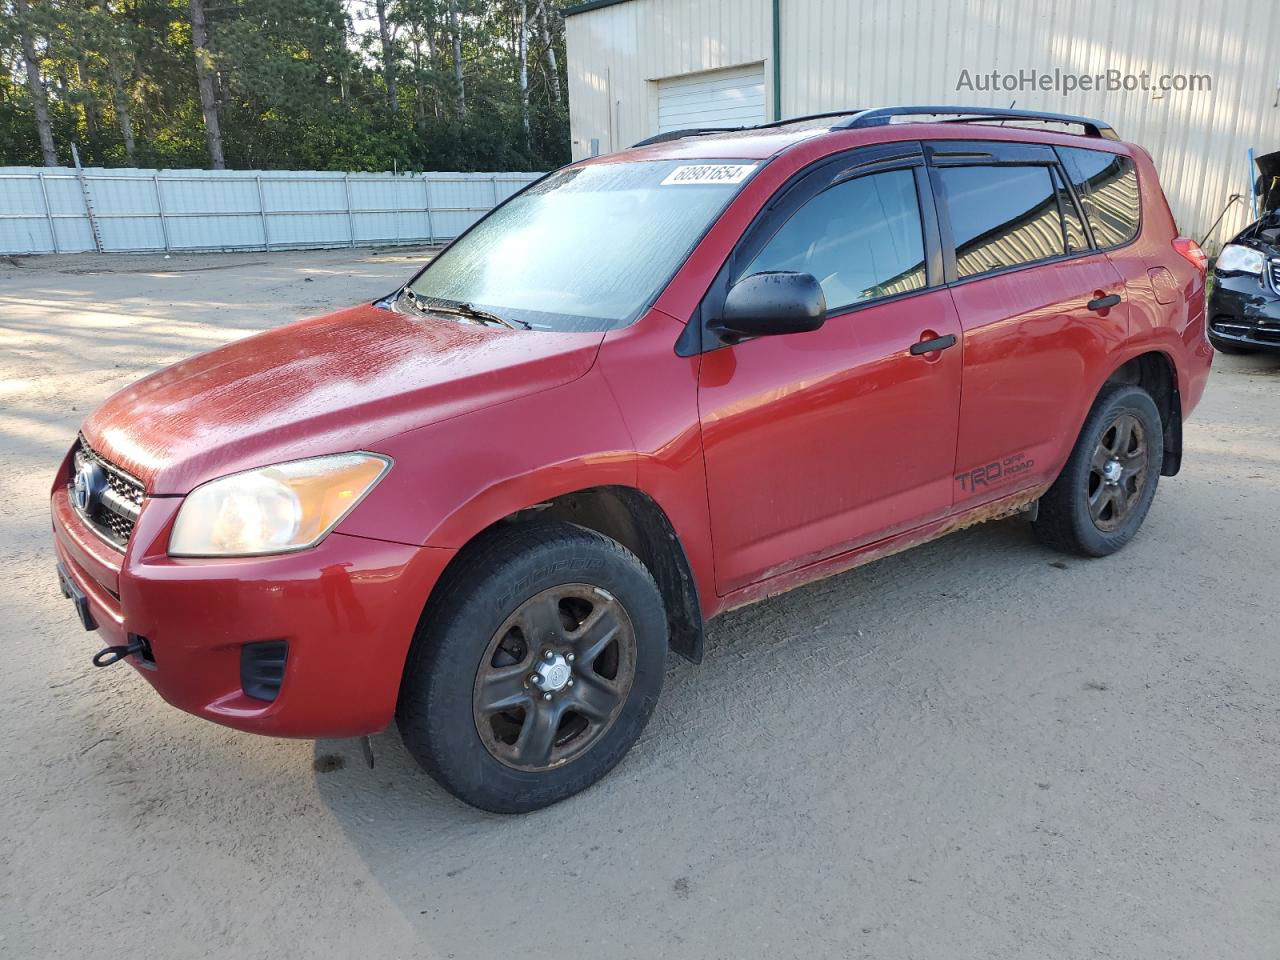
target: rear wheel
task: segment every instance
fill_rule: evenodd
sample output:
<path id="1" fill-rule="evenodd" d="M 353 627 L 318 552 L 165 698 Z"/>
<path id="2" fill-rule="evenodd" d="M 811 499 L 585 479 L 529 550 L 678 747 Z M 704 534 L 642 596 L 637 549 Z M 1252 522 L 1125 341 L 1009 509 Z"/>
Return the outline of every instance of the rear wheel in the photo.
<path id="1" fill-rule="evenodd" d="M 649 572 L 634 555 L 612 539 L 567 523 L 529 523 L 498 532 L 472 548 L 448 574 L 415 639 L 402 684 L 396 719 L 407 747 L 422 766 L 449 791 L 472 805 L 496 812 L 522 812 L 549 805 L 583 789 L 607 773 L 631 747 L 651 715 L 662 684 L 668 639 L 663 600 Z"/>
<path id="2" fill-rule="evenodd" d="M 1101 392 L 1059 477 L 1041 500 L 1034 530 L 1041 541 L 1057 550 L 1097 558 L 1114 553 L 1131 540 L 1144 520 L 1153 499 L 1163 461 L 1163 431 L 1161 417 L 1149 393 L 1134 385 L 1109 385 Z"/>

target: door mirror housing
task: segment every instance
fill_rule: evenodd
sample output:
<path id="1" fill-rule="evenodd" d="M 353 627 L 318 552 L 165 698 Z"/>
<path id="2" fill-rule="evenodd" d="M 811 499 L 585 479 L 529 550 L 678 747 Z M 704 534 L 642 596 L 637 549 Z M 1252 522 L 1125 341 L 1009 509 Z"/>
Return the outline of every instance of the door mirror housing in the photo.
<path id="1" fill-rule="evenodd" d="M 731 337 L 780 335 L 813 331 L 821 327 L 825 321 L 827 308 L 824 293 L 818 280 L 812 274 L 786 271 L 772 271 L 753 274 L 742 279 L 731 288 L 726 296 L 718 331 Z"/>

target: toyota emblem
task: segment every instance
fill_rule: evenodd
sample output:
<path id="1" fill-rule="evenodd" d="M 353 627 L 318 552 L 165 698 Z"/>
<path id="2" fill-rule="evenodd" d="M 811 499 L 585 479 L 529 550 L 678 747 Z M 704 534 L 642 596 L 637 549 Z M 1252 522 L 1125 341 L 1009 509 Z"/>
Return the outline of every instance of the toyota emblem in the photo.
<path id="1" fill-rule="evenodd" d="M 72 487 L 73 499 L 76 506 L 81 512 L 89 513 L 96 507 L 107 482 L 105 472 L 99 464 L 92 462 L 85 462 L 76 472 Z"/>

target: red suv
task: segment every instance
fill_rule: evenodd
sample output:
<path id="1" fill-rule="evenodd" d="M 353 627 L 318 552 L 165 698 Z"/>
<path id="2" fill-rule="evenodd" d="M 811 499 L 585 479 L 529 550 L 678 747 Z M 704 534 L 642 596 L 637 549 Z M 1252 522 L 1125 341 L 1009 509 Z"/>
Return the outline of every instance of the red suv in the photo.
<path id="1" fill-rule="evenodd" d="M 1049 546 L 1092 557 L 1113 553 L 1137 533 L 1162 476 L 1179 471 L 1183 422 L 1203 393 L 1213 355 L 1205 334 L 1205 258 L 1178 234 L 1149 156 L 1094 120 L 1023 112 L 931 107 L 859 111 L 730 132 L 687 131 L 556 171 L 497 208 L 386 299 L 269 331 L 161 370 L 113 396 L 88 418 L 55 478 L 51 502 L 60 580 L 85 625 L 110 639 L 97 663 L 127 658 L 171 705 L 237 729 L 279 736 L 336 737 L 370 734 L 396 721 L 410 752 L 441 784 L 468 803 L 494 811 L 530 811 L 582 790 L 620 761 L 650 717 L 661 688 L 667 647 L 698 662 L 707 618 L 990 518 L 1024 512 Z"/>

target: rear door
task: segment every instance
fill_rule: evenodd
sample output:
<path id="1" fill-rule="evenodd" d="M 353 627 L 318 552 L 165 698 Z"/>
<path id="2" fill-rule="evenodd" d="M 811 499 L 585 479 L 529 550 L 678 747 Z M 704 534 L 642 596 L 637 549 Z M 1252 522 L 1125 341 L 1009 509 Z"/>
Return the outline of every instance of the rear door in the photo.
<path id="1" fill-rule="evenodd" d="M 1172 223 L 1142 222 L 1142 199 L 1136 167 L 1131 158 L 1110 152 L 1084 148 L 1057 148 L 1057 153 L 1078 200 L 1094 242 L 1125 279 L 1129 309 L 1129 331 L 1132 339 L 1148 339 L 1154 329 L 1172 324 L 1180 333 L 1191 320 L 1203 321 L 1203 276 L 1172 246 L 1176 234 Z M 1159 184 L 1147 185 L 1159 195 Z M 1168 209 L 1161 195 L 1161 205 Z"/>
<path id="2" fill-rule="evenodd" d="M 701 361 L 699 398 L 718 589 L 722 594 L 877 539 L 944 514 L 950 504 L 960 386 L 959 325 L 949 292 L 941 284 L 941 254 L 934 211 L 918 143 L 860 150 L 816 170 L 780 193 L 748 232 L 703 302 L 703 322 L 714 320 L 728 286 L 747 275 L 776 269 L 812 273 L 822 284 L 830 312 L 824 326 L 815 332 L 757 338 L 708 350 Z M 924 340 L 941 344 L 934 350 L 911 352 Z"/>
<path id="3" fill-rule="evenodd" d="M 1053 479 L 1065 461 L 1092 398 L 1086 395 L 1098 369 L 1127 336 L 1128 309 L 1122 277 L 1103 253 L 1094 250 L 1073 194 L 1052 147 L 1034 144 L 937 142 L 926 145 L 944 245 L 944 267 L 963 331 L 963 395 L 959 413 L 954 499 L 957 508 L 974 507 Z"/>

